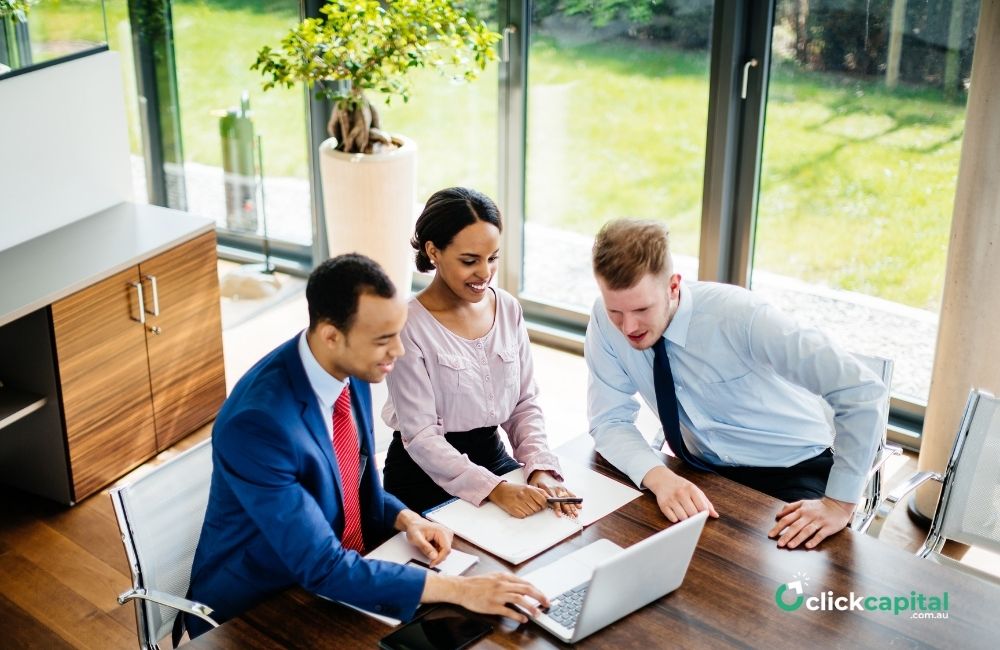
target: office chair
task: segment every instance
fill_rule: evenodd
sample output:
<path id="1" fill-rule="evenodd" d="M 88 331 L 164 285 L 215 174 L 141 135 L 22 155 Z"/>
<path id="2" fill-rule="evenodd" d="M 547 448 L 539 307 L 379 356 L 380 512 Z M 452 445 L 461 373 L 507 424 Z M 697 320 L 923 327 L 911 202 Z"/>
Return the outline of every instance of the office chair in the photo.
<path id="1" fill-rule="evenodd" d="M 869 472 L 867 482 L 850 524 L 852 529 L 862 533 L 867 531 L 874 519 L 876 511 L 883 498 L 884 477 L 885 465 L 889 459 L 902 453 L 902 448 L 887 443 L 887 432 L 890 394 L 894 363 L 891 359 L 854 353 L 853 355 L 857 360 L 870 369 L 880 378 L 887 389 L 886 401 L 883 405 L 883 418 L 879 425 L 880 441 L 873 465 Z"/>
<path id="2" fill-rule="evenodd" d="M 212 609 L 205 605 L 184 598 L 188 590 L 194 554 L 207 506 L 212 468 L 212 453 L 211 440 L 206 440 L 127 485 L 114 488 L 109 493 L 114 507 L 132 577 L 132 588 L 118 596 L 119 605 L 134 600 L 140 649 L 158 649 L 159 640 L 170 634 L 178 612 L 186 612 L 203 619 L 214 627 L 218 625 L 210 616 Z"/>
<path id="3" fill-rule="evenodd" d="M 1000 577 L 976 569 L 941 554 L 946 541 L 951 540 L 964 544 L 983 548 L 994 553 L 1000 553 L 1000 400 L 984 392 L 972 390 L 944 474 L 927 471 L 917 473 L 892 491 L 879 506 L 874 521 L 867 532 L 877 538 L 886 519 L 899 501 L 929 479 L 943 484 L 927 538 L 916 555 L 1000 585 Z"/>

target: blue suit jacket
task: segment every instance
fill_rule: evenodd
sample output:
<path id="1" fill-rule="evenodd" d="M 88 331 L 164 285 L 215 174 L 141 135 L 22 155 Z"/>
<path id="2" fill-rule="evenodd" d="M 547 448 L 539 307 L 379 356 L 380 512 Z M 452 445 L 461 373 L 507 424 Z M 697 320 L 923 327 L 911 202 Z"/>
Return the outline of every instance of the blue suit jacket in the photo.
<path id="1" fill-rule="evenodd" d="M 410 619 L 419 603 L 425 580 L 424 570 L 392 563 L 363 559 L 358 553 L 341 548 L 339 539 L 344 527 L 340 476 L 329 435 L 318 402 L 301 363 L 297 336 L 263 358 L 240 380 L 220 411 L 213 428 L 213 473 L 207 512 L 193 563 L 190 596 L 216 610 L 213 617 L 221 621 L 239 614 L 271 594 L 297 584 L 316 594 L 397 618 Z M 363 469 L 360 488 L 364 539 L 369 549 L 389 535 L 403 503 L 383 490 L 374 464 L 370 385 L 352 377 L 350 382 L 354 415 L 360 426 Z M 202 621 L 189 616 L 186 621 L 193 636 L 207 629 Z"/>

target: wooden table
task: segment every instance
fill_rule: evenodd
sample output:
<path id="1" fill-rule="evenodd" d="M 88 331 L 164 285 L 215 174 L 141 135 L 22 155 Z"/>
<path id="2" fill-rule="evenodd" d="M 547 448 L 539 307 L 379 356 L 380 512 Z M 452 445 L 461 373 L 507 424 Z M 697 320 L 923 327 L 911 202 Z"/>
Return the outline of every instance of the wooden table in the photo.
<path id="1" fill-rule="evenodd" d="M 684 582 L 678 590 L 598 632 L 576 645 L 589 648 L 735 647 L 858 648 L 937 647 L 996 648 L 1000 642 L 1000 589 L 845 529 L 813 551 L 779 549 L 767 535 L 782 502 L 721 477 L 697 473 L 668 458 L 669 467 L 701 485 L 720 513 L 720 520 L 708 520 Z M 192 648 L 373 648 L 389 628 L 373 620 L 296 588 L 278 595 L 185 646 Z M 802 573 L 807 574 L 806 598 L 832 591 L 834 596 L 909 596 L 913 593 L 939 596 L 948 591 L 948 619 L 913 619 L 909 611 L 895 615 L 890 611 L 810 611 L 805 604 L 791 612 L 776 606 L 776 590 Z M 646 494 L 515 570 L 518 574 L 532 570 L 604 536 L 625 547 L 669 525 L 650 494 Z M 566 646 L 533 624 L 518 625 L 508 620 L 489 616 L 497 629 L 475 647 L 553 648 Z M 558 450 L 561 456 L 581 461 L 608 475 L 625 480 L 593 450 L 589 437 L 581 436 Z M 480 555 L 474 573 L 516 569 L 456 537 L 456 548 Z M 793 603 L 795 592 L 788 592 L 783 600 Z"/>

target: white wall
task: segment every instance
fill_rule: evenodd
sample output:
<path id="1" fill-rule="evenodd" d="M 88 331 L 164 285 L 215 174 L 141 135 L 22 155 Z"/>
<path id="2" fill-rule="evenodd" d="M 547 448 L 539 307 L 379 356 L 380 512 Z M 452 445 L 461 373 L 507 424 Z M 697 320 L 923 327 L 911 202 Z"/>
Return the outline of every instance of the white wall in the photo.
<path id="1" fill-rule="evenodd" d="M 108 51 L 6 79 L 0 77 L 0 206 L 0 251 L 121 202 L 132 200 L 128 136 L 118 53 Z"/>

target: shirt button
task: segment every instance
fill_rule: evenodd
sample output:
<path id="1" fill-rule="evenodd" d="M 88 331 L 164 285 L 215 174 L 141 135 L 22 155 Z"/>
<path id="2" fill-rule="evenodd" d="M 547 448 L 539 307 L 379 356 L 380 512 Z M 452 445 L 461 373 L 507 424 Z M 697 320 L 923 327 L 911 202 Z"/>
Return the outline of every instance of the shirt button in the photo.
<path id="1" fill-rule="evenodd" d="M 493 400 L 494 399 L 494 395 L 492 394 L 490 394 L 489 397 L 490 400 Z"/>
<path id="2" fill-rule="evenodd" d="M 484 348 L 483 347 L 482 341 L 477 343 L 477 348 L 480 349 Z"/>
<path id="3" fill-rule="evenodd" d="M 487 374 L 486 373 L 485 378 L 488 382 L 490 379 L 490 378 L 489 374 Z"/>

